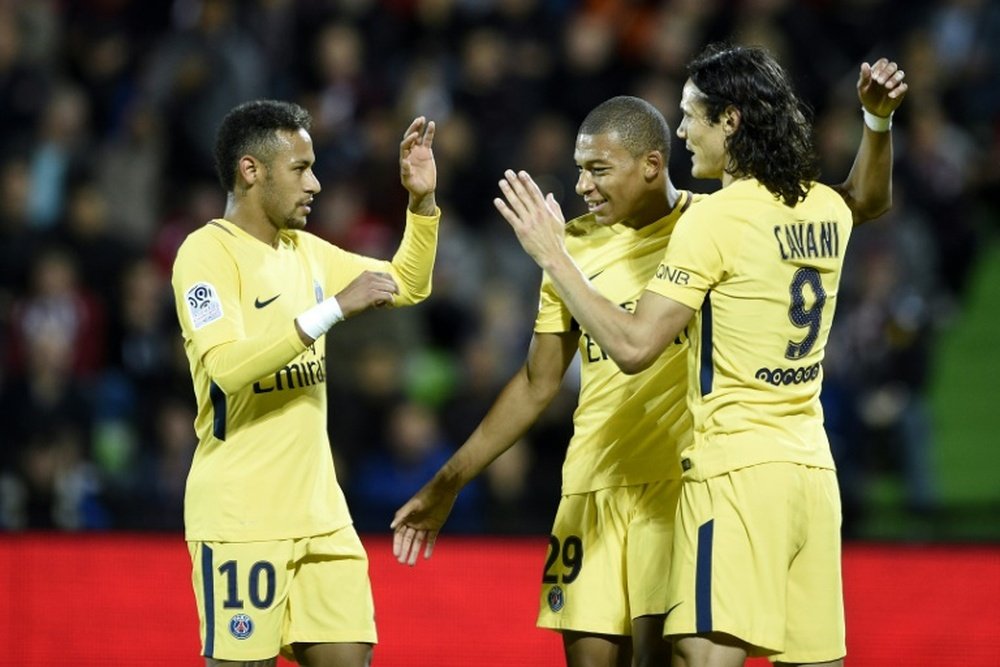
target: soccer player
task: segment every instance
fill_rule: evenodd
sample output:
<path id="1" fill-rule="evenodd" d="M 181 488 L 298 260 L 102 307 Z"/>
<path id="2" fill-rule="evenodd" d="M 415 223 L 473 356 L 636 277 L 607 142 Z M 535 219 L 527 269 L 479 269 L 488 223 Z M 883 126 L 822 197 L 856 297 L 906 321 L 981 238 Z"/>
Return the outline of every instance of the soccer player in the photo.
<path id="1" fill-rule="evenodd" d="M 427 557 L 460 489 L 510 446 L 530 427 L 554 396 L 573 355 L 580 352 L 582 373 L 579 403 L 574 418 L 574 433 L 564 462 L 562 496 L 552 532 L 540 599 L 539 626 L 561 631 L 568 665 L 648 664 L 667 664 L 669 648 L 661 639 L 667 605 L 665 573 L 669 570 L 674 514 L 680 481 L 680 451 L 691 443 L 690 416 L 685 408 L 687 335 L 680 331 L 642 374 L 627 376 L 614 365 L 585 327 L 579 326 L 548 276 L 544 276 L 534 334 L 525 365 L 509 382 L 476 430 L 437 475 L 396 513 L 394 550 L 399 561 L 414 564 L 424 543 Z M 668 175 L 669 131 L 662 115 L 649 104 L 634 97 L 616 97 L 596 107 L 583 122 L 578 133 L 575 157 L 580 174 L 576 191 L 588 202 L 589 213 L 565 225 L 566 249 L 600 292 L 621 308 L 632 310 L 654 272 L 680 215 L 701 196 L 675 190 Z M 865 135 L 855 168 L 843 186 L 862 207 L 879 208 L 887 197 L 887 180 L 872 176 L 886 160 L 884 144 L 872 147 L 872 137 Z M 876 183 L 857 183 L 861 175 Z"/>
<path id="2" fill-rule="evenodd" d="M 643 375 L 625 376 L 572 317 L 547 278 L 541 285 L 540 306 L 526 362 L 508 383 L 475 431 L 432 480 L 396 513 L 394 549 L 399 561 L 414 564 L 425 541 L 427 557 L 460 489 L 526 432 L 554 397 L 575 354 L 581 355 L 581 386 L 573 433 L 563 467 L 562 497 L 553 526 L 540 600 L 539 626 L 561 631 L 568 665 L 629 663 L 634 640 L 637 654 L 668 660 L 669 648 L 661 638 L 666 584 L 658 578 L 668 568 L 673 511 L 679 489 L 678 449 L 690 441 L 690 420 L 684 407 L 686 339 L 680 335 Z M 592 110 L 580 125 L 574 156 L 580 173 L 575 191 L 588 203 L 589 213 L 567 224 L 568 248 L 603 292 L 623 307 L 633 306 L 659 261 L 676 222 L 694 199 L 691 193 L 674 188 L 667 171 L 671 133 L 661 113 L 642 99 L 621 96 L 609 99 Z"/>
<path id="3" fill-rule="evenodd" d="M 844 255 L 853 225 L 880 214 L 891 202 L 858 205 L 857 193 L 818 184 L 810 126 L 782 68 L 761 48 L 711 46 L 690 64 L 681 102 L 683 117 L 677 133 L 693 156 L 693 176 L 720 180 L 723 188 L 693 207 L 677 224 L 665 254 L 633 312 L 606 298 L 571 256 L 556 200 L 544 196 L 527 173 L 507 172 L 495 205 L 514 229 L 524 248 L 543 269 L 577 321 L 627 374 L 653 365 L 688 326 L 688 403 L 694 422 L 693 442 L 681 453 L 682 484 L 667 591 L 665 634 L 674 644 L 675 663 L 686 667 L 742 665 L 747 655 L 767 655 L 777 663 L 840 665 L 846 652 L 840 565 L 840 507 L 837 484 L 819 401 L 823 352 L 830 329 Z M 862 64 L 858 87 L 865 117 L 864 140 L 882 156 L 863 169 L 868 184 L 891 194 L 891 116 L 906 94 L 903 72 L 895 64 L 881 59 L 874 67 Z"/>
<path id="4" fill-rule="evenodd" d="M 436 168 L 432 148 L 435 125 L 418 116 L 407 129 L 400 145 L 401 180 L 409 195 L 403 239 L 391 262 L 360 256 L 334 246 L 303 230 L 314 198 L 319 192 L 309 114 L 295 103 L 255 100 L 232 109 L 222 122 L 217 135 L 216 168 L 228 198 L 223 218 L 212 220 L 184 240 L 174 264 L 172 283 L 198 406 L 195 428 L 200 439 L 186 484 L 185 531 L 193 563 L 193 580 L 206 664 L 275 665 L 278 654 L 314 666 L 360 667 L 369 663 L 376 636 L 367 557 L 354 528 L 335 472 L 326 427 L 325 334 L 334 323 L 372 307 L 409 305 L 425 299 L 430 291 L 440 213 L 435 204 Z"/>

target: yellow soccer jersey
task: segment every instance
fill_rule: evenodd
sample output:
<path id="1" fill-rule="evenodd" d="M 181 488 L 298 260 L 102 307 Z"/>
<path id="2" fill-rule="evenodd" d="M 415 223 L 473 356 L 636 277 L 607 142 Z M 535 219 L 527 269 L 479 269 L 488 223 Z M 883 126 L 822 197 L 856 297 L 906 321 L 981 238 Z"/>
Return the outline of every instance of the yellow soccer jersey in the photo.
<path id="1" fill-rule="evenodd" d="M 581 384 L 578 405 L 574 414 L 574 431 L 563 466 L 563 494 L 581 493 L 617 486 L 641 484 L 679 477 L 678 453 L 690 441 L 690 419 L 685 405 L 686 377 L 685 354 L 688 339 L 682 334 L 645 372 L 630 376 L 623 373 L 586 331 L 581 331 L 579 350 L 581 357 Z M 600 293 L 631 312 L 659 262 L 679 216 L 692 204 L 692 194 L 684 191 L 671 214 L 639 230 L 620 224 L 601 226 L 587 214 L 568 223 L 566 231 L 567 250 Z M 581 330 L 549 278 L 544 275 L 535 332 L 556 333 Z"/>
<path id="2" fill-rule="evenodd" d="M 833 469 L 819 398 L 824 352 L 833 317 L 845 250 L 852 230 L 852 215 L 842 198 L 829 187 L 815 183 L 806 199 L 793 208 L 786 207 L 755 180 L 740 180 L 710 196 L 689 213 L 679 225 L 648 289 L 700 310 L 690 331 L 688 402 L 694 422 L 694 443 L 684 454 L 686 474 L 698 480 L 757 463 L 783 461 Z"/>
<path id="3" fill-rule="evenodd" d="M 325 336 L 306 349 L 295 331 L 294 318 L 321 300 L 339 292 L 364 270 L 390 271 L 400 288 L 395 305 L 415 303 L 428 295 L 437 239 L 437 219 L 408 214 L 404 239 L 391 263 L 350 253 L 303 231 L 282 231 L 277 248 L 265 244 L 226 220 L 215 220 L 189 235 L 178 251 L 172 279 L 177 311 L 193 379 L 198 409 L 195 426 L 199 440 L 187 481 L 185 500 L 185 528 L 187 540 L 239 542 L 295 538 L 332 532 L 351 522 L 342 491 L 337 483 L 326 426 Z"/>

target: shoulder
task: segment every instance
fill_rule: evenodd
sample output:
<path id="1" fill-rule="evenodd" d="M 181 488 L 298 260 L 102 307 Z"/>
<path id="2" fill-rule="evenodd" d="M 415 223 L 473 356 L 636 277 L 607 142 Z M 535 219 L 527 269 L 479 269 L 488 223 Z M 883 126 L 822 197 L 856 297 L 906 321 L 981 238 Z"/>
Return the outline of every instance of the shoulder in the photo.
<path id="1" fill-rule="evenodd" d="M 308 253 L 337 252 L 344 252 L 343 249 L 315 234 L 304 230 L 285 230 L 282 233 L 289 244 L 297 249 Z"/>
<path id="2" fill-rule="evenodd" d="M 833 187 L 819 182 L 815 182 L 810 189 L 805 201 L 813 205 L 829 207 L 853 220 L 853 215 L 847 202 L 841 193 Z"/>
<path id="3" fill-rule="evenodd" d="M 681 222 L 708 217 L 717 218 L 737 206 L 734 202 L 743 198 L 742 194 L 727 192 L 725 188 L 709 194 L 702 193 L 696 194 L 692 193 L 691 203 L 680 218 Z"/>
<path id="4" fill-rule="evenodd" d="M 828 199 L 835 199 L 842 200 L 843 196 L 832 186 L 818 182 L 813 182 L 809 190 L 809 197 L 814 197 Z"/>
<path id="5" fill-rule="evenodd" d="M 180 246 L 178 252 L 178 258 L 194 254 L 199 254 L 223 247 L 227 241 L 227 237 L 235 240 L 235 234 L 217 221 L 213 220 L 206 223 L 199 228 L 189 233 Z"/>
<path id="6" fill-rule="evenodd" d="M 703 202 L 712 195 L 708 193 L 701 193 L 690 191 L 689 192 L 690 201 L 689 206 L 691 206 Z"/>

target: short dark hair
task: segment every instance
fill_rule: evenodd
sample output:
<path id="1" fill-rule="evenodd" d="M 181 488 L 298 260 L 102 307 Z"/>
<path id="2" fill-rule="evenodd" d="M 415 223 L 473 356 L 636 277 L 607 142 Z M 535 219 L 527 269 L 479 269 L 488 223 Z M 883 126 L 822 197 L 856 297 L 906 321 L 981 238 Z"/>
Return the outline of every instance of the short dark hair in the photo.
<path id="1" fill-rule="evenodd" d="M 311 117 L 305 109 L 294 103 L 272 100 L 256 100 L 244 103 L 232 109 L 223 119 L 217 133 L 215 151 L 215 167 L 220 183 L 225 191 L 232 192 L 235 188 L 237 162 L 243 155 L 251 154 L 266 163 L 278 145 L 277 130 L 296 131 L 300 129 L 309 130 L 311 126 Z"/>
<path id="2" fill-rule="evenodd" d="M 646 100 L 632 96 L 616 96 L 605 101 L 597 106 L 585 117 L 579 129 L 579 134 L 595 135 L 616 132 L 620 138 L 624 147 L 635 157 L 653 150 L 660 151 L 664 157 L 664 162 L 669 161 L 670 139 L 670 128 L 662 113 Z"/>
<path id="3" fill-rule="evenodd" d="M 709 122 L 716 123 L 729 106 L 740 110 L 740 127 L 726 140 L 730 161 L 726 171 L 755 178 L 790 207 L 805 198 L 812 184 L 819 176 L 818 160 L 813 147 L 811 117 L 811 110 L 797 98 L 786 73 L 777 61 L 764 48 L 711 44 L 687 67 L 691 81 L 701 90 Z"/>

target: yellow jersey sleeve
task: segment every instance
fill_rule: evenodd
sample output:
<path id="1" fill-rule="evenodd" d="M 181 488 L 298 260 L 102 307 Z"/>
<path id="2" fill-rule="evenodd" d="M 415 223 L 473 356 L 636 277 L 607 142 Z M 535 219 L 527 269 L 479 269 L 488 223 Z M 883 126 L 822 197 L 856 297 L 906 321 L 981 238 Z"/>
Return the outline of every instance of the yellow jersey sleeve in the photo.
<path id="1" fill-rule="evenodd" d="M 293 242 L 307 245 L 319 264 L 315 270 L 324 277 L 314 287 L 318 302 L 329 296 L 335 296 L 364 271 L 383 272 L 391 275 L 400 289 L 392 304 L 397 307 L 416 304 L 425 299 L 431 292 L 433 271 L 436 255 L 440 210 L 433 216 L 420 216 L 407 210 L 406 224 L 401 242 L 391 260 L 370 257 L 351 252 L 328 243 L 310 234 L 296 233 Z"/>

